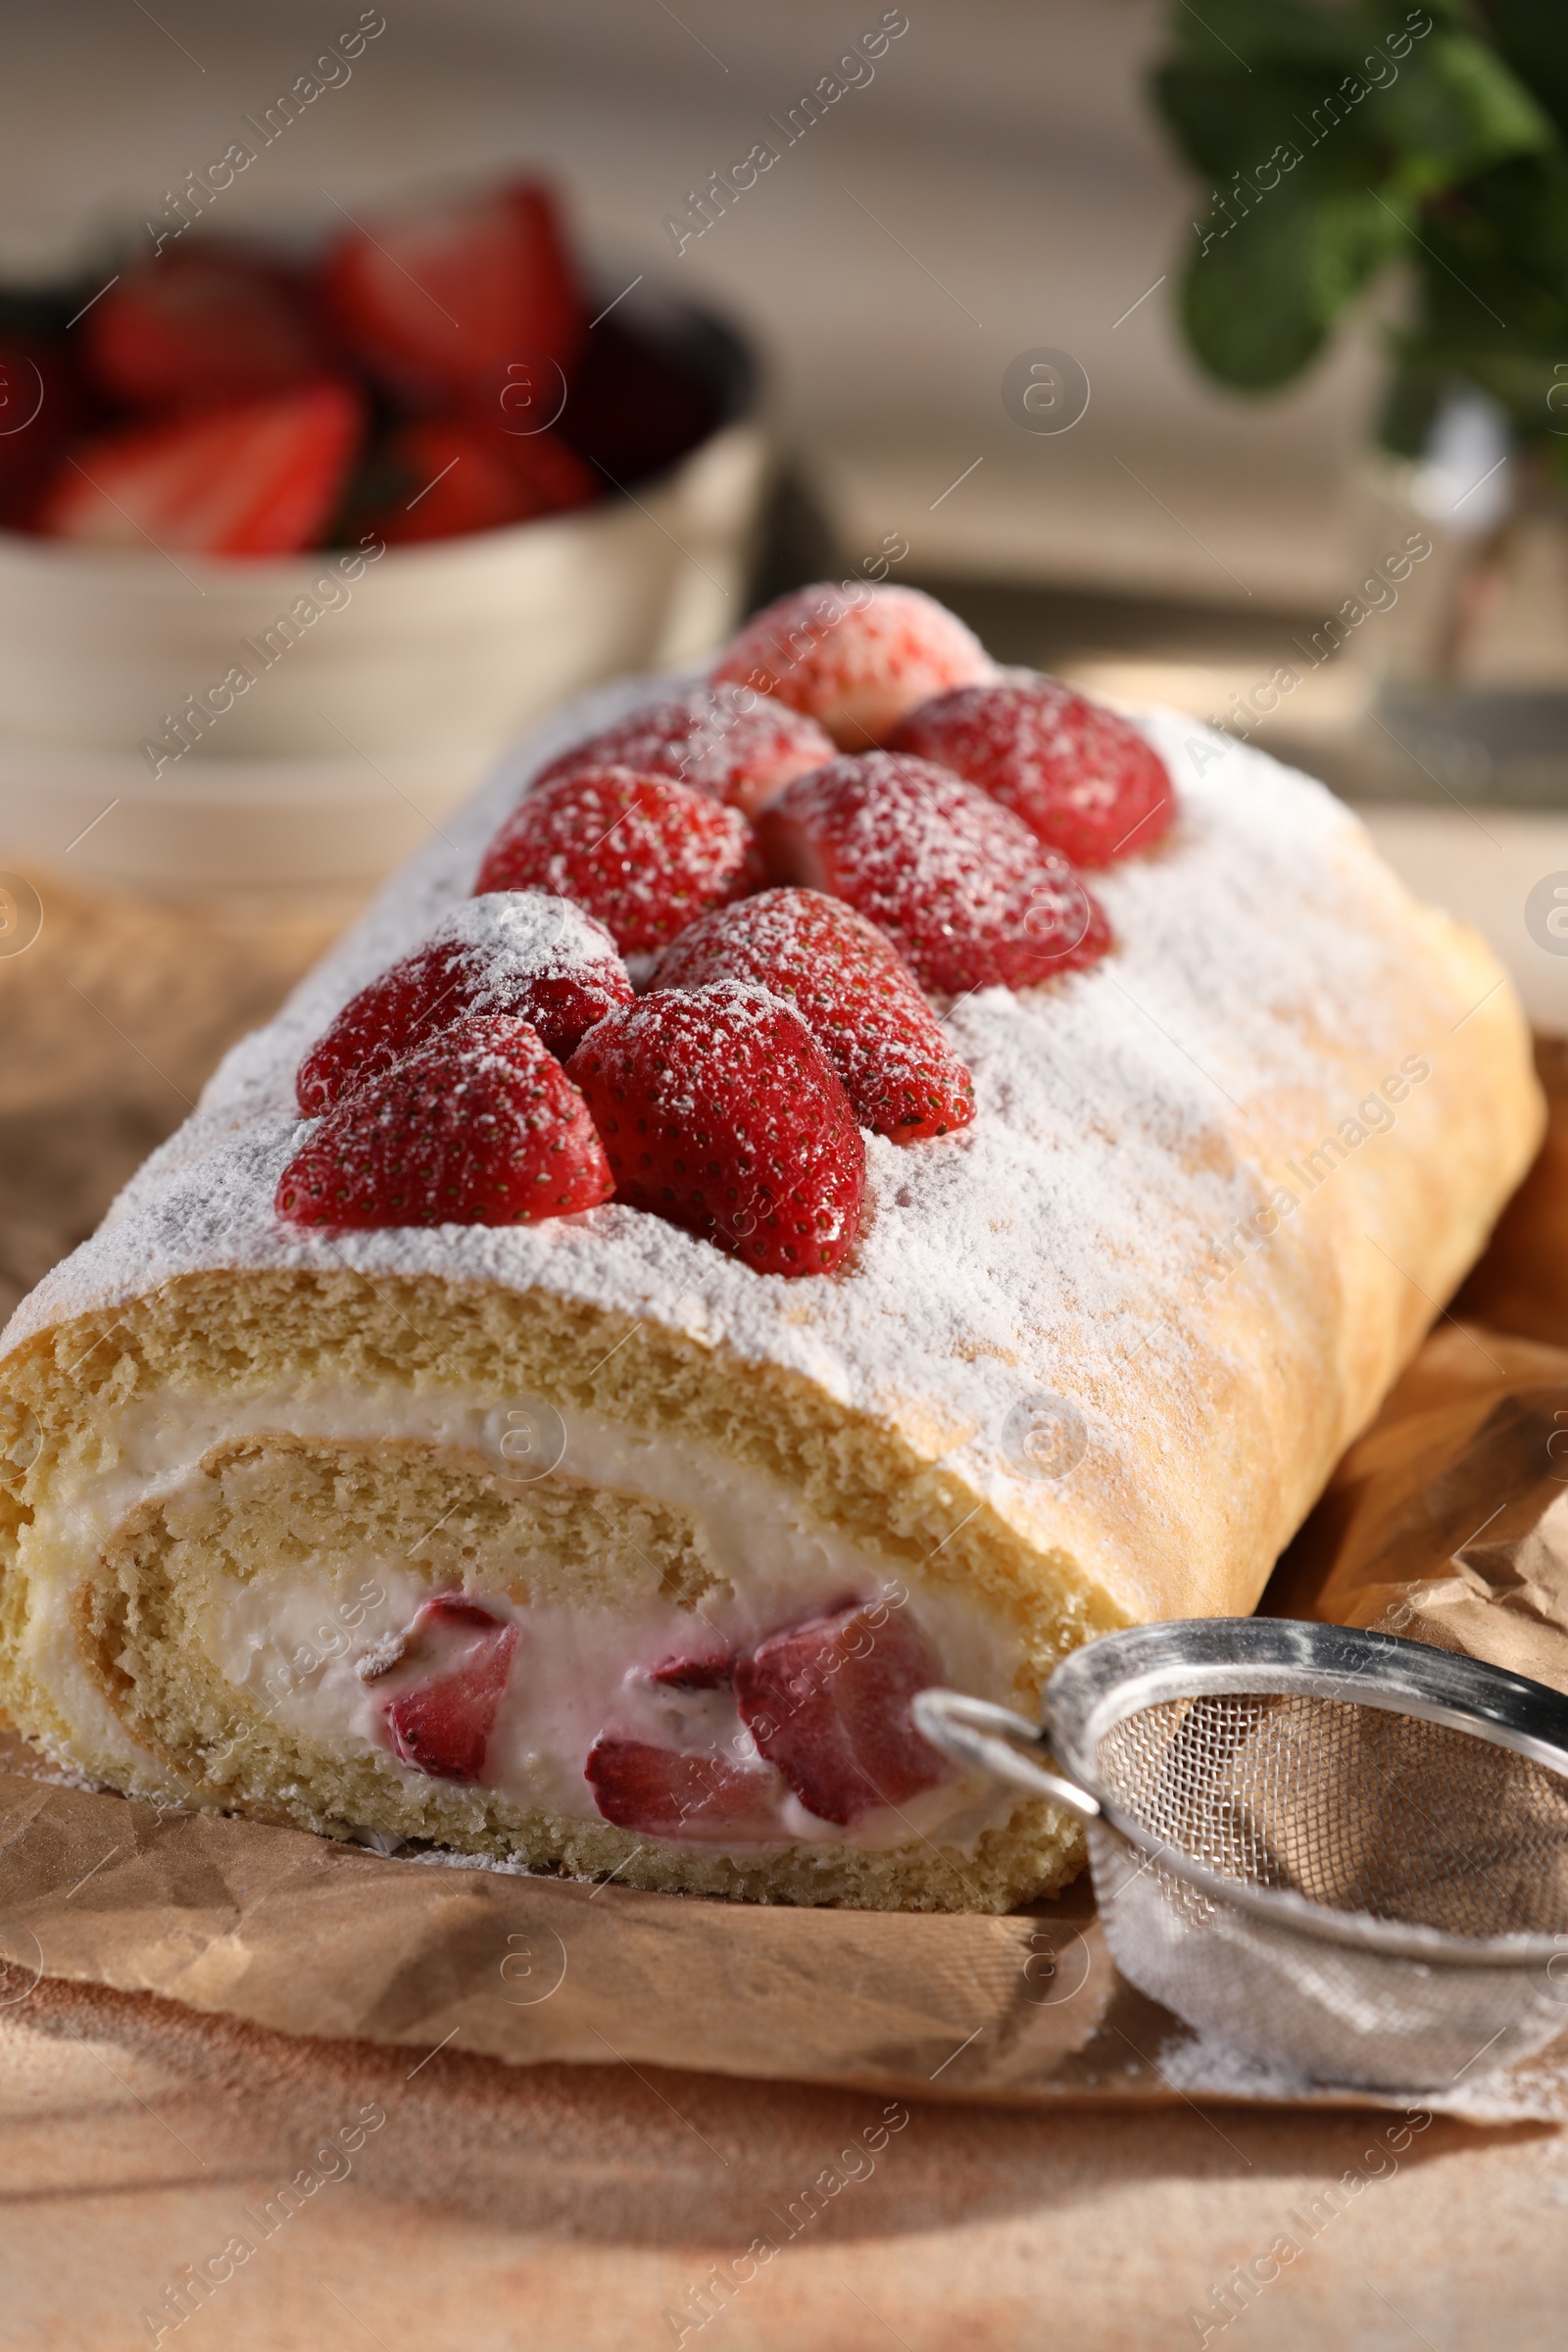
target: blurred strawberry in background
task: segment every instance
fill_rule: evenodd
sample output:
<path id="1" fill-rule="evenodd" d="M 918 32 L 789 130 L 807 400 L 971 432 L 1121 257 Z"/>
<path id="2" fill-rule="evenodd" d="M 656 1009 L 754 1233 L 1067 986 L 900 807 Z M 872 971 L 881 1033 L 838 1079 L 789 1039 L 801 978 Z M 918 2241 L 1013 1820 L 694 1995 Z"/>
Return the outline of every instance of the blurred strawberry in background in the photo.
<path id="1" fill-rule="evenodd" d="M 121 278 L 82 318 L 84 364 L 102 392 L 128 405 L 153 409 L 188 409 L 286 390 L 324 370 L 324 352 L 297 292 L 282 272 L 257 257 L 218 250 L 172 254 Z"/>
<path id="2" fill-rule="evenodd" d="M 362 429 L 361 402 L 351 388 L 325 381 L 280 397 L 197 410 L 168 422 L 131 427 L 85 441 L 70 454 L 40 502 L 35 526 L 46 535 L 102 545 L 156 546 L 230 556 L 265 556 L 292 552 L 318 543 L 338 501 Z"/>
<path id="3" fill-rule="evenodd" d="M 518 181 L 438 211 L 409 211 L 355 225 L 338 238 L 325 256 L 319 284 L 327 311 L 368 371 L 405 404 L 437 410 L 480 392 L 499 359 L 536 355 L 564 370 L 576 358 L 586 331 L 586 313 L 552 195 L 538 182 Z"/>
<path id="4" fill-rule="evenodd" d="M 410 201 L 355 219 L 313 263 L 216 239 L 122 267 L 104 291 L 71 288 L 23 312 L 0 288 L 0 526 L 97 545 L 157 546 L 228 557 L 276 556 L 376 535 L 390 545 L 434 541 L 564 514 L 660 470 L 704 439 L 717 421 L 713 394 L 622 315 L 590 330 L 588 299 L 551 190 L 534 179 L 516 179 L 440 202 Z"/>
<path id="5" fill-rule="evenodd" d="M 374 472 L 368 471 L 366 502 L 355 518 L 390 545 L 426 541 L 525 521 L 591 503 L 600 487 L 593 472 L 567 445 L 545 432 L 514 445 L 500 430 L 430 418 L 398 427 L 380 447 Z"/>

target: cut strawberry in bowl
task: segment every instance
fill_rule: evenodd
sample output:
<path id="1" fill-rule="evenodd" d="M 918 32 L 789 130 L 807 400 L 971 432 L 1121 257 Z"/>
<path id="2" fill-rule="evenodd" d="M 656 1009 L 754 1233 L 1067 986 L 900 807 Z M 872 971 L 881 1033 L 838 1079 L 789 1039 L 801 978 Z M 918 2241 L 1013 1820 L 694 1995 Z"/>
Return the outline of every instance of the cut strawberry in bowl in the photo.
<path id="1" fill-rule="evenodd" d="M 122 274 L 88 312 L 82 324 L 87 371 L 101 389 L 117 400 L 165 412 L 257 399 L 298 386 L 324 373 L 325 354 L 304 305 L 287 286 L 279 270 L 250 257 L 220 251 L 172 252 Z"/>
<path id="2" fill-rule="evenodd" d="M 349 1090 L 381 1073 L 440 1030 L 471 1014 L 505 1015 L 529 1022 L 550 1054 L 564 1061 L 594 1022 L 634 996 L 630 979 L 608 930 L 572 902 L 536 892 L 503 892 L 469 900 L 445 917 L 425 943 L 357 993 L 301 1063 L 296 1092 L 303 1116 L 320 1116 Z"/>
<path id="3" fill-rule="evenodd" d="M 365 470 L 369 500 L 355 502 L 366 528 L 391 545 L 415 544 L 513 525 L 591 504 L 600 494 L 600 481 L 565 444 L 547 432 L 514 444 L 504 432 L 470 422 L 429 418 L 408 423 L 394 430 L 372 455 Z"/>
<path id="4" fill-rule="evenodd" d="M 780 599 L 748 621 L 710 673 L 714 682 L 748 686 L 818 720 L 840 748 L 858 752 L 883 744 L 909 710 L 950 688 L 991 681 L 997 669 L 979 641 L 956 615 L 919 590 L 858 582 L 817 583 Z"/>
<path id="5" fill-rule="evenodd" d="M 393 1749 L 401 1761 L 432 1777 L 462 1783 L 479 1782 L 517 1640 L 517 1627 L 463 1596 L 442 1595 L 425 1602 L 416 1619 L 397 1669 L 402 1686 L 389 1695 L 382 1714 Z M 411 1669 L 419 1679 L 404 1680 Z"/>
<path id="6" fill-rule="evenodd" d="M 344 1229 L 465 1224 L 508 1225 L 581 1212 L 608 1200 L 613 1188 L 610 1165 L 581 1095 L 525 1020 L 470 1014 L 339 1100 L 284 1168 L 275 1196 L 276 1213 L 289 1223 Z"/>
<path id="7" fill-rule="evenodd" d="M 917 708 L 900 724 L 891 747 L 946 765 L 1018 815 L 1041 840 L 1082 866 L 1099 867 L 1152 846 L 1169 827 L 1177 806 L 1169 772 L 1149 742 L 1131 722 L 1048 676 L 956 689 Z"/>
<path id="8" fill-rule="evenodd" d="M 611 763 L 675 781 L 752 815 L 787 783 L 834 759 L 834 742 L 814 720 L 746 687 L 700 685 L 682 696 L 650 705 L 564 752 L 540 772 L 536 786 Z"/>
<path id="9" fill-rule="evenodd" d="M 700 913 L 758 888 L 764 875 L 753 829 L 738 812 L 672 781 L 611 764 L 532 788 L 490 842 L 476 879 L 476 892 L 530 888 L 572 899 L 605 923 L 624 956 L 663 948 Z"/>
<path id="10" fill-rule="evenodd" d="M 40 504 L 36 527 L 47 535 L 95 545 L 171 549 L 221 556 L 267 556 L 297 552 L 316 542 L 340 501 L 361 433 L 361 405 L 356 395 L 340 383 L 317 383 L 301 391 L 110 433 L 86 441 L 66 458 Z"/>
<path id="11" fill-rule="evenodd" d="M 864 1145 L 844 1090 L 796 1012 L 760 987 L 728 981 L 685 993 L 660 992 L 611 1015 L 588 1034 L 567 1068 L 582 1089 L 614 1171 L 617 1198 L 711 1242 L 757 1272 L 796 1276 L 831 1272 L 843 1262 L 857 1236 L 865 1184 Z"/>
<path id="12" fill-rule="evenodd" d="M 740 1763 L 710 1753 L 683 1753 L 641 1741 L 601 1736 L 591 1747 L 584 1770 L 601 1816 L 616 1826 L 659 1838 L 734 1843 L 785 1841 L 777 1810 L 784 1787 L 777 1772 L 759 1762 Z"/>
<path id="13" fill-rule="evenodd" d="M 541 360 L 559 369 L 569 368 L 581 344 L 587 321 L 553 195 L 538 182 L 520 180 L 451 202 L 374 213 L 343 233 L 327 253 L 319 276 L 321 300 L 334 324 L 372 374 L 405 399 L 436 406 L 488 387 L 498 362 Z"/>
<path id="14" fill-rule="evenodd" d="M 819 1819 L 850 1829 L 878 1807 L 899 1806 L 952 1777 L 952 1765 L 917 1733 L 909 1709 L 915 1693 L 940 1682 L 938 1660 L 920 1631 L 885 1603 L 853 1603 L 771 1635 L 735 1664 L 734 1685 L 740 1715 L 761 1755 L 781 1769 L 801 1803 Z"/>
<path id="15" fill-rule="evenodd" d="M 845 902 L 808 889 L 778 889 L 706 915 L 684 932 L 660 959 L 654 989 L 694 990 L 722 979 L 759 982 L 793 1006 L 839 1077 L 859 1124 L 904 1143 L 946 1134 L 968 1125 L 974 1116 L 974 1085 L 891 940 Z"/>
<path id="16" fill-rule="evenodd" d="M 773 877 L 843 898 L 890 938 L 923 988 L 956 995 L 992 985 L 1025 987 L 1095 962 L 1112 944 L 1104 914 L 1069 862 L 1038 841 L 1020 819 L 952 772 L 907 755 L 877 753 L 846 758 L 788 786 L 758 819 L 764 852 Z"/>

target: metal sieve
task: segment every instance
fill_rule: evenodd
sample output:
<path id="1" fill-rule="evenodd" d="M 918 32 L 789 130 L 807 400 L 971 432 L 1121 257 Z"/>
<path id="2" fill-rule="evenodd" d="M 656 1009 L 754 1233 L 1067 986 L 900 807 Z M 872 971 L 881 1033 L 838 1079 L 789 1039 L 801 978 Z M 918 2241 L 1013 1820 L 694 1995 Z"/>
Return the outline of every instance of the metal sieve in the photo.
<path id="1" fill-rule="evenodd" d="M 1118 1971 L 1201 2034 L 1306 2083 L 1435 2091 L 1537 2051 L 1568 2029 L 1568 1698 L 1475 1659 L 1375 1632 L 1275 1619 L 1178 1621 L 1125 1630 L 1087 1644 L 1057 1667 L 1045 1693 L 1043 1727 L 991 1702 L 930 1689 L 912 1702 L 919 1729 L 938 1747 L 1067 1809 L 1086 1825 L 1095 1893 Z"/>

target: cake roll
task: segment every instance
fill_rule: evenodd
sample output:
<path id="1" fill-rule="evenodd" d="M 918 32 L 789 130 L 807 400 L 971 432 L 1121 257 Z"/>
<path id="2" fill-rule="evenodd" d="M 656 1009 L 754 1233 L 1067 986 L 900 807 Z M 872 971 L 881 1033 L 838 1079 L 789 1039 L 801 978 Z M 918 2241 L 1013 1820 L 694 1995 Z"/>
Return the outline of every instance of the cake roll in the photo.
<path id="1" fill-rule="evenodd" d="M 279 1211 L 331 1109 L 296 1091 L 363 990 L 433 940 L 469 940 L 474 887 L 533 778 L 562 775 L 584 737 L 641 741 L 637 714 L 667 680 L 604 687 L 559 713 L 396 879 L 271 1023 L 230 1052 L 188 1121 L 127 1185 L 98 1231 L 24 1300 L 4 1338 L 0 1397 L 9 1475 L 0 1491 L 0 1702 L 46 1755 L 128 1794 L 647 1887 L 757 1900 L 998 1910 L 1056 1889 L 1080 1863 L 1079 1831 L 1048 1806 L 965 1775 L 919 1740 L 907 1702 L 936 1682 L 1031 1713 L 1056 1661 L 1092 1636 L 1143 1620 L 1251 1611 L 1278 1553 L 1478 1252 L 1543 1131 L 1529 1041 L 1513 991 L 1477 936 L 1409 898 L 1344 804 L 1266 756 L 1167 711 L 1133 720 L 1175 790 L 1159 838 L 1095 874 L 1096 954 L 1036 985 L 927 986 L 932 1018 L 974 1090 L 951 1123 L 845 1127 L 858 1188 L 833 1250 L 792 1278 L 645 1204 L 625 1176 L 583 1058 L 610 1028 L 630 1039 L 658 1000 L 612 976 L 567 1067 L 607 1141 L 608 1173 L 589 1141 L 546 1207 L 365 1227 Z M 806 752 L 775 808 L 811 812 L 844 739 Z M 758 875 L 714 835 L 714 891 L 756 891 Z M 729 982 L 739 1054 L 765 1000 Z M 493 999 L 491 1045 L 515 1033 L 519 999 Z"/>

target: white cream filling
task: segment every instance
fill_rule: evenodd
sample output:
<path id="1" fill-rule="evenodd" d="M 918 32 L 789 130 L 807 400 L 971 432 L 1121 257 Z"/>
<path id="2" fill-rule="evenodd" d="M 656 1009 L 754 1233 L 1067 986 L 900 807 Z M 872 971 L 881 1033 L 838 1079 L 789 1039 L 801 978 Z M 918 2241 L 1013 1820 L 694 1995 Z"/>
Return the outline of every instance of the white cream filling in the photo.
<path id="1" fill-rule="evenodd" d="M 548 1472 L 663 1503 L 690 1516 L 723 1584 L 692 1610 L 654 1593 L 612 1608 L 588 1602 L 520 1604 L 487 1593 L 484 1605 L 518 1625 L 510 1673 L 487 1750 L 483 1782 L 513 1801 L 570 1818 L 600 1819 L 583 1763 L 600 1733 L 744 1761 L 755 1753 L 728 1690 L 679 1691 L 650 1684 L 649 1671 L 670 1659 L 744 1649 L 813 1609 L 853 1597 L 909 1613 L 936 1653 L 944 1682 L 1005 1699 L 1013 1678 L 1001 1628 L 956 1595 L 932 1589 L 912 1595 L 895 1570 L 809 1516 L 788 1489 L 695 1445 L 585 1415 L 560 1416 L 525 1399 L 497 1403 L 388 1389 L 327 1388 L 211 1400 L 167 1393 L 121 1412 L 104 1427 L 100 1469 L 56 1496 L 51 1516 L 75 1556 L 89 1558 L 136 1507 L 184 1485 L 214 1446 L 265 1434 L 323 1441 L 414 1441 L 482 1456 L 497 1477 L 524 1486 Z M 368 1555 L 355 1592 L 308 1569 L 288 1580 L 233 1581 L 208 1620 L 207 1645 L 216 1669 L 285 1726 L 341 1754 L 371 1746 L 390 1756 L 384 1710 L 397 1676 L 366 1682 L 359 1665 L 405 1634 L 433 1588 L 416 1560 Z M 1013 1800 L 978 1776 L 962 1775 L 846 1829 L 816 1819 L 787 1789 L 779 1795 L 777 1842 L 848 1843 L 877 1849 L 926 1838 L 969 1849 L 983 1830 L 1007 1819 Z M 50 1600 L 30 1630 L 38 1665 L 75 1693 L 86 1682 L 71 1639 L 63 1581 L 50 1583 Z M 414 1786 L 425 1781 L 416 1767 L 396 1764 Z"/>

